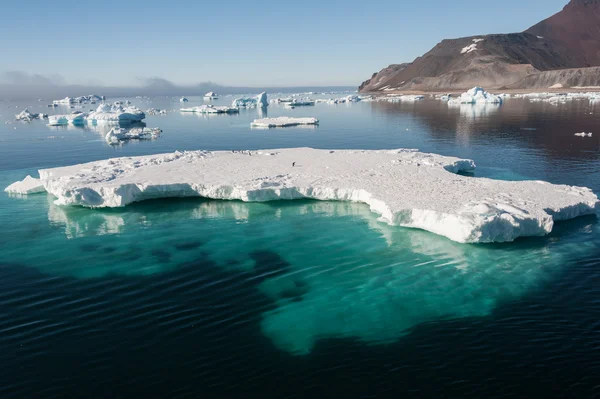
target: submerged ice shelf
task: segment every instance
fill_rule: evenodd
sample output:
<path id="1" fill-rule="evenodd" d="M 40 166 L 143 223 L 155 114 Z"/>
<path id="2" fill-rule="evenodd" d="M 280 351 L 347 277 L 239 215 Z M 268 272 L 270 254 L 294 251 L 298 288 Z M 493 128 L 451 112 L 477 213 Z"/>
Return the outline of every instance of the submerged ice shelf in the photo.
<path id="1" fill-rule="evenodd" d="M 381 215 L 380 220 L 392 225 L 423 229 L 461 243 L 507 242 L 522 236 L 540 236 L 550 233 L 555 222 L 595 213 L 600 207 L 598 197 L 588 188 L 557 185 L 539 181 L 512 182 L 462 176 L 455 174 L 475 168 L 473 161 L 408 150 L 367 151 L 357 150 L 332 151 L 298 148 L 266 151 L 223 152 L 192 151 L 128 158 L 118 158 L 59 168 L 40 170 L 40 178 L 46 190 L 55 196 L 57 205 L 76 205 L 90 207 L 121 207 L 133 202 L 156 198 L 201 196 L 206 198 L 255 202 L 302 198 L 359 202 L 368 204 L 373 212 Z"/>

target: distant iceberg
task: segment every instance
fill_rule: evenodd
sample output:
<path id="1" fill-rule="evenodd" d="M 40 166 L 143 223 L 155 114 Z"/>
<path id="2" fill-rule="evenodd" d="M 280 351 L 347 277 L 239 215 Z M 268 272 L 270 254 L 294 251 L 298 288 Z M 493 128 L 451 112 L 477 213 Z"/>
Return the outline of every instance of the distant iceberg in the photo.
<path id="1" fill-rule="evenodd" d="M 470 171 L 475 167 L 473 161 L 408 150 L 338 150 L 334 151 L 297 148 L 266 151 L 222 152 L 197 151 L 112 159 L 59 168 L 40 170 L 40 178 L 46 190 L 57 198 L 56 204 L 92 207 L 121 207 L 137 201 L 169 197 L 201 197 L 252 202 L 300 199 L 333 200 L 367 203 L 380 220 L 391 225 L 423 229 L 461 243 L 509 242 L 523 236 L 542 236 L 551 232 L 555 222 L 598 213 L 600 206 L 598 198 L 589 188 L 558 185 L 537 181 L 505 181 L 463 176 L 456 173 Z"/>
<path id="2" fill-rule="evenodd" d="M 27 110 L 29 109 L 25 109 L 25 110 L 15 116 L 15 120 L 20 121 L 30 122 L 35 119 L 43 119 L 47 117 L 47 115 L 42 113 L 32 113 Z"/>
<path id="3" fill-rule="evenodd" d="M 94 124 L 104 122 L 129 123 L 142 121 L 145 117 L 144 112 L 134 107 L 128 107 L 124 108 L 120 105 L 115 105 L 101 104 L 97 109 L 97 110 L 87 115 L 86 120 Z"/>
<path id="4" fill-rule="evenodd" d="M 105 137 L 106 141 L 111 144 L 118 144 L 125 141 L 131 140 L 135 140 L 155 138 L 159 136 L 162 130 L 158 128 L 147 128 L 133 128 L 129 129 L 121 128 L 112 128 L 109 132 Z"/>
<path id="5" fill-rule="evenodd" d="M 264 92 L 255 97 L 243 97 L 234 99 L 232 103 L 232 107 L 237 108 L 248 108 L 259 107 L 263 108 L 268 106 L 268 101 L 266 92 Z"/>
<path id="6" fill-rule="evenodd" d="M 189 100 L 187 98 L 183 97 L 181 99 L 180 97 L 180 102 L 184 103 L 182 102 L 188 102 Z"/>
<path id="7" fill-rule="evenodd" d="M 234 107 L 207 105 L 198 106 L 189 108 L 184 108 L 180 109 L 180 112 L 185 112 L 207 114 L 230 114 L 239 113 L 239 108 Z"/>
<path id="8" fill-rule="evenodd" d="M 205 94 L 204 97 L 205 100 L 214 100 L 218 99 L 218 95 L 216 93 L 212 92 L 209 92 Z"/>
<path id="9" fill-rule="evenodd" d="M 289 127 L 303 125 L 319 125 L 319 120 L 315 118 L 303 118 L 281 117 L 276 118 L 271 118 L 257 119 L 252 122 L 251 126 L 254 127 L 264 128 L 285 127 Z"/>
<path id="10" fill-rule="evenodd" d="M 480 87 L 474 87 L 456 98 L 452 98 L 448 100 L 449 105 L 450 104 L 502 104 L 504 99 L 500 96 L 492 94 L 486 91 Z"/>

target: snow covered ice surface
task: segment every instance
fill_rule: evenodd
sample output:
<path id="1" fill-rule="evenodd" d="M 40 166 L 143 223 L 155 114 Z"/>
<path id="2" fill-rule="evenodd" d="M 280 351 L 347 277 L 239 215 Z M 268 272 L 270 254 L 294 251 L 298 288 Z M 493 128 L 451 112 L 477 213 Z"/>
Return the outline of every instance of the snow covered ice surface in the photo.
<path id="1" fill-rule="evenodd" d="M 317 125 L 319 122 L 319 120 L 315 118 L 304 118 L 282 117 L 272 118 L 257 119 L 252 122 L 251 126 L 261 128 L 286 127 L 296 126 L 303 125 Z"/>
<path id="2" fill-rule="evenodd" d="M 492 94 L 486 91 L 480 87 L 475 87 L 455 98 L 450 98 L 448 101 L 449 104 L 481 104 L 485 103 L 498 104 L 502 104 L 504 99 L 500 96 Z"/>
<path id="3" fill-rule="evenodd" d="M 199 106 L 188 108 L 184 108 L 180 109 L 180 112 L 185 112 L 207 114 L 228 114 L 239 113 L 239 109 L 235 107 L 222 106 L 206 105 Z"/>
<path id="4" fill-rule="evenodd" d="M 20 194 L 24 195 L 44 192 L 46 191 L 41 181 L 32 177 L 28 175 L 23 181 L 16 182 L 5 188 L 4 192 L 15 194 Z"/>
<path id="5" fill-rule="evenodd" d="M 418 152 L 414 150 L 356 151 L 333 151 L 299 148 L 265 151 L 227 152 L 192 151 L 130 158 L 118 158 L 59 168 L 40 170 L 40 177 L 47 191 L 55 196 L 57 205 L 77 205 L 91 207 L 121 207 L 133 202 L 156 198 L 201 196 L 206 198 L 255 202 L 302 198 L 359 202 L 368 204 L 372 211 L 380 215 L 380 220 L 391 225 L 423 229 L 461 243 L 508 242 L 522 236 L 541 236 L 549 233 L 557 221 L 595 213 L 599 207 L 598 197 L 588 188 L 555 185 L 538 181 L 512 182 L 462 176 L 455 173 L 474 169 L 473 161 Z"/>

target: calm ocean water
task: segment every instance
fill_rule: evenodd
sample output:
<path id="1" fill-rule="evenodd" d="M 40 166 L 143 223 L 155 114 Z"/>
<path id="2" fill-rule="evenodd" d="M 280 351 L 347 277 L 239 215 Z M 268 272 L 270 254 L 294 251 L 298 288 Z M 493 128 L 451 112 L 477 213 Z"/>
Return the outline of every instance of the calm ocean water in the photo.
<path id="1" fill-rule="evenodd" d="M 142 202 L 116 211 L 58 207 L 47 194 L 19 197 L 0 195 L 0 398 L 119 398 L 142 397 L 187 398 L 259 398 L 544 397 L 582 398 L 600 397 L 600 227 L 594 216 L 557 224 L 552 235 L 498 245 L 462 245 L 426 232 L 386 226 L 362 204 L 305 201 L 253 204 L 195 199 L 176 199 Z M 52 129 L 41 122 L 0 124 L 0 189 L 42 168 L 114 157 L 197 149 L 220 150 L 296 147 L 381 149 L 402 147 L 474 159 L 479 167 L 474 175 L 502 179 L 541 179 L 556 183 L 588 186 L 600 194 L 600 110 L 586 100 L 557 106 L 512 99 L 501 106 L 451 108 L 432 99 L 417 104 L 363 103 L 287 109 L 272 104 L 267 111 L 245 110 L 238 115 L 199 116 L 177 112 L 146 118 L 146 126 L 163 128 L 160 139 L 109 146 L 100 131 L 73 127 Z M 250 121 L 266 115 L 315 116 L 322 121 L 318 128 L 251 130 Z M 9 121 L 23 109 L 55 113 L 42 102 L 0 103 L 0 120 Z M 140 108 L 180 109 L 179 98 L 131 99 Z M 591 138 L 574 137 L 574 132 L 594 132 Z M 200 105 L 203 99 L 191 97 L 186 106 Z"/>

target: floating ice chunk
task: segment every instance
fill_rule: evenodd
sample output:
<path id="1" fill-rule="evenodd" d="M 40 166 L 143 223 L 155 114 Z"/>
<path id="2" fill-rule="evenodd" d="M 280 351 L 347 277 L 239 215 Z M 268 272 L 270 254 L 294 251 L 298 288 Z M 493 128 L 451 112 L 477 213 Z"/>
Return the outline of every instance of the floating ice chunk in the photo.
<path id="1" fill-rule="evenodd" d="M 313 106 L 315 105 L 315 101 L 309 100 L 298 100 L 296 99 L 290 102 L 285 102 L 284 105 L 289 107 L 306 106 Z"/>
<path id="2" fill-rule="evenodd" d="M 45 114 L 34 114 L 28 111 L 28 109 L 25 109 L 20 113 L 15 116 L 16 121 L 24 121 L 29 122 L 35 119 L 42 118 L 44 118 Z"/>
<path id="3" fill-rule="evenodd" d="M 205 100 L 214 100 L 218 99 L 218 95 L 216 93 L 212 92 L 209 92 L 205 94 L 204 97 Z"/>
<path id="4" fill-rule="evenodd" d="M 575 136 L 582 137 L 592 137 L 593 134 L 592 133 L 588 133 L 583 132 L 579 133 L 575 133 Z"/>
<path id="5" fill-rule="evenodd" d="M 133 140 L 139 140 L 144 139 L 155 138 L 159 136 L 162 130 L 158 128 L 147 128 L 133 128 L 129 129 L 121 128 L 112 128 L 109 132 L 105 137 L 106 141 L 111 144 L 116 144 L 120 143 L 124 141 Z"/>
<path id="6" fill-rule="evenodd" d="M 4 191 L 8 193 L 20 194 L 24 195 L 44 192 L 46 191 L 41 180 L 31 177 L 29 174 L 24 180 L 16 182 L 6 187 Z"/>
<path id="7" fill-rule="evenodd" d="M 490 93 L 486 91 L 480 87 L 475 87 L 460 95 L 459 97 L 450 99 L 448 103 L 463 104 L 481 104 L 485 103 L 498 104 L 502 104 L 503 100 L 501 96 L 495 95 Z"/>
<path id="8" fill-rule="evenodd" d="M 103 104 L 99 105 L 96 111 L 89 114 L 86 119 L 93 124 L 104 122 L 119 123 L 129 123 L 142 121 L 145 117 L 144 112 L 134 107 L 129 107 L 123 108 L 122 106 L 115 103 L 112 107 L 108 104 Z"/>
<path id="9" fill-rule="evenodd" d="M 180 102 L 184 103 L 182 102 L 188 102 L 189 100 L 187 98 L 183 97 L 181 99 L 180 97 Z"/>
<path id="10" fill-rule="evenodd" d="M 201 114 L 228 114 L 239 113 L 239 109 L 234 107 L 221 106 L 207 105 L 198 106 L 189 108 L 184 108 L 180 109 L 180 112 L 203 113 Z"/>
<path id="11" fill-rule="evenodd" d="M 257 97 L 257 105 L 260 107 L 268 107 L 269 104 L 268 101 L 266 92 L 261 92 Z"/>
<path id="12" fill-rule="evenodd" d="M 76 101 L 72 98 L 68 97 L 65 98 L 60 100 L 55 100 L 54 99 L 53 104 L 60 105 L 69 105 L 75 102 Z"/>
<path id="13" fill-rule="evenodd" d="M 266 92 L 263 92 L 255 97 L 246 97 L 238 98 L 234 99 L 233 104 L 232 102 L 232 107 L 237 108 L 246 108 L 259 107 L 263 108 L 268 106 L 268 101 Z"/>
<path id="14" fill-rule="evenodd" d="M 199 151 L 113 159 L 59 168 L 40 170 L 40 177 L 47 191 L 55 196 L 57 205 L 77 205 L 91 207 L 120 207 L 138 201 L 157 198 L 198 196 L 215 199 L 239 200 L 253 202 L 300 199 L 334 200 L 366 203 L 385 222 L 392 225 L 423 229 L 461 243 L 508 242 L 522 236 L 541 236 L 551 232 L 555 221 L 596 213 L 600 207 L 598 197 L 588 188 L 555 185 L 538 181 L 503 181 L 462 176 L 454 173 L 473 170 L 474 161 L 418 152 L 414 150 L 358 151 L 332 151 L 298 148 L 255 152 L 213 152 Z"/>
<path id="15" fill-rule="evenodd" d="M 251 126 L 254 127 L 266 128 L 281 127 L 287 127 L 303 125 L 315 125 L 319 124 L 319 120 L 315 118 L 303 118 L 281 117 L 276 118 L 271 118 L 257 119 L 252 122 Z"/>
<path id="16" fill-rule="evenodd" d="M 145 114 L 150 115 L 167 115 L 167 110 L 161 109 L 151 108 L 147 110 L 146 109 Z"/>
<path id="17" fill-rule="evenodd" d="M 71 113 L 73 114 L 59 115 L 53 115 L 49 116 L 48 126 L 58 126 L 71 124 L 77 126 L 81 126 L 85 124 L 87 115 L 83 113 Z"/>

